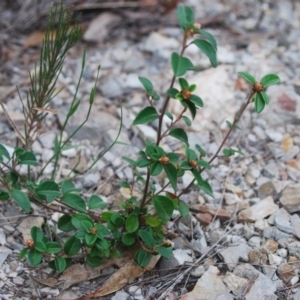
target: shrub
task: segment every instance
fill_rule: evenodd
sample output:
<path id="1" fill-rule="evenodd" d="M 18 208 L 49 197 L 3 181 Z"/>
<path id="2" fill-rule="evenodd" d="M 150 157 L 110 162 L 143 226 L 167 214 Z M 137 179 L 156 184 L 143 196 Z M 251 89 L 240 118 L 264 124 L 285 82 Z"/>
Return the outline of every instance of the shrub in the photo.
<path id="1" fill-rule="evenodd" d="M 194 186 L 213 197 L 213 191 L 208 181 L 204 180 L 202 174 L 220 154 L 229 157 L 237 153 L 242 154 L 239 149 L 224 148 L 225 143 L 232 131 L 239 129 L 237 124 L 246 108 L 254 102 L 256 112 L 260 113 L 269 102 L 265 88 L 280 81 L 276 74 L 269 74 L 261 78 L 259 82 L 251 75 L 245 72 L 238 73 L 252 85 L 252 89 L 232 124 L 228 122 L 228 131 L 213 157 L 207 158 L 205 150 L 199 144 L 194 149 L 190 148 L 187 133 L 180 125 L 182 121 L 190 127 L 197 113 L 204 105 L 203 100 L 194 93 L 196 86 L 184 77 L 188 71 L 197 71 L 191 60 L 184 56 L 185 50 L 192 44 L 196 45 L 202 53 L 208 57 L 212 66 L 217 68 L 217 43 L 213 35 L 202 29 L 200 24 L 195 23 L 194 14 L 191 8 L 184 6 L 177 7 L 177 17 L 183 32 L 182 46 L 180 53 L 174 52 L 171 56 L 172 79 L 164 100 L 157 93 L 151 81 L 144 77 L 138 77 L 144 89 L 148 104 L 135 117 L 133 125 L 158 121 L 157 139 L 155 143 L 147 140 L 145 149 L 140 151 L 136 159 L 122 157 L 133 169 L 133 177 L 131 182 L 121 181 L 120 186 L 131 190 L 130 196 L 123 201 L 118 211 L 104 211 L 99 215 L 95 213 L 94 209 L 105 209 L 106 203 L 97 195 L 92 195 L 89 199 L 85 199 L 69 178 L 59 183 L 54 180 L 62 150 L 67 147 L 70 140 L 88 119 L 93 105 L 97 81 L 90 94 L 88 111 L 85 121 L 64 141 L 63 132 L 71 117 L 80 106 L 80 101 L 76 99 L 85 65 L 85 51 L 83 55 L 81 72 L 73 99 L 64 123 L 54 142 L 54 155 L 40 169 L 37 176 L 33 176 L 32 170 L 38 166 L 38 162 L 32 150 L 32 145 L 37 139 L 46 117 L 51 110 L 51 104 L 55 95 L 55 85 L 62 68 L 67 51 L 82 37 L 83 29 L 77 25 L 71 27 L 72 9 L 64 9 L 61 4 L 51 9 L 44 41 L 41 49 L 40 64 L 30 76 L 31 86 L 26 101 L 21 100 L 25 120 L 24 133 L 16 131 L 23 147 L 16 147 L 11 156 L 5 146 L 0 144 L 1 173 L 0 180 L 4 188 L 0 192 L 0 200 L 5 201 L 12 199 L 28 214 L 31 210 L 31 202 L 48 209 L 62 213 L 57 225 L 62 232 L 70 233 L 69 238 L 63 241 L 57 234 L 57 240 L 51 241 L 41 228 L 33 227 L 31 231 L 31 239 L 26 241 L 26 246 L 20 253 L 21 258 L 27 257 L 30 265 L 35 266 L 41 263 L 43 257 L 49 262 L 49 266 L 59 272 L 63 271 L 77 258 L 83 254 L 86 263 L 91 266 L 98 266 L 107 258 L 113 255 L 121 256 L 123 248 L 136 247 L 135 260 L 142 268 L 148 264 L 152 256 L 159 254 L 167 258 L 173 253 L 171 243 L 165 238 L 164 227 L 171 218 L 174 210 L 178 210 L 182 217 L 189 215 L 189 207 L 180 197 Z M 161 147 L 161 141 L 168 136 L 180 140 L 184 146 L 184 155 L 180 156 L 173 152 L 168 152 Z M 158 192 L 150 179 L 165 172 L 168 182 Z M 194 178 L 184 189 L 178 191 L 177 182 L 186 172 L 190 172 Z M 179 101 L 182 107 L 181 113 L 176 117 L 168 112 L 169 101 Z M 50 178 L 44 178 L 43 172 L 50 163 L 54 167 Z M 138 184 L 142 187 L 140 199 L 133 194 L 134 186 Z M 165 115 L 172 121 L 166 130 L 161 129 Z M 50 204 L 55 200 L 68 210 L 55 209 Z M 159 101 L 163 101 L 162 109 L 158 111 L 155 104 Z M 19 170 L 21 165 L 27 168 L 26 175 Z M 102 157 L 104 153 L 87 168 L 86 172 Z M 180 89 L 174 88 L 175 81 L 179 83 Z M 56 36 L 53 29 L 57 22 Z M 141 169 L 146 171 L 146 176 L 142 175 Z M 187 116 L 188 111 L 191 118 Z"/>

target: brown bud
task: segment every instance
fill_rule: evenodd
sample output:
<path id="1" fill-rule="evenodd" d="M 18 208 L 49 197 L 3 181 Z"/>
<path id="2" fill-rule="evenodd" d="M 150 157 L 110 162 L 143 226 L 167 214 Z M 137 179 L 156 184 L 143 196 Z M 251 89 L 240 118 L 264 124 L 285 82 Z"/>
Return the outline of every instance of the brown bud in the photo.
<path id="1" fill-rule="evenodd" d="M 97 229 L 94 227 L 93 226 L 90 230 L 91 235 L 92 234 L 96 234 L 97 233 Z"/>
<path id="2" fill-rule="evenodd" d="M 197 167 L 197 161 L 193 160 L 190 160 L 189 163 L 189 165 L 193 168 Z"/>
<path id="3" fill-rule="evenodd" d="M 29 249 L 32 249 L 34 245 L 34 241 L 32 239 L 28 239 L 25 244 Z"/>
<path id="4" fill-rule="evenodd" d="M 162 163 L 160 164 L 167 165 L 169 162 L 169 158 L 168 157 L 164 155 L 165 156 L 163 156 L 158 160 Z"/>
<path id="5" fill-rule="evenodd" d="M 182 89 L 181 94 L 184 100 L 189 100 L 191 98 L 192 94 L 189 90 L 183 90 Z"/>
<path id="6" fill-rule="evenodd" d="M 264 90 L 264 88 L 262 84 L 258 82 L 256 82 L 253 86 L 252 90 L 255 92 L 260 92 Z"/>

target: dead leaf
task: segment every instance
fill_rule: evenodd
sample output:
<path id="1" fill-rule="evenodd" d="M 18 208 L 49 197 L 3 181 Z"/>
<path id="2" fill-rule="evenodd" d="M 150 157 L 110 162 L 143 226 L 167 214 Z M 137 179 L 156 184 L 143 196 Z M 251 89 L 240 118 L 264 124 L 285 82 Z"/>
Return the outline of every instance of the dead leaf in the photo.
<path id="1" fill-rule="evenodd" d="M 285 136 L 284 134 L 281 144 L 281 149 L 283 152 L 287 152 L 292 149 L 293 146 L 293 144 L 294 146 L 292 137 L 288 134 L 286 134 Z"/>
<path id="2" fill-rule="evenodd" d="M 154 268 L 156 264 L 160 258 L 160 254 L 155 256 L 153 256 L 149 264 L 145 268 L 141 268 L 134 260 L 133 258 L 131 259 L 116 272 L 103 284 L 101 288 L 94 292 L 82 297 L 81 297 L 76 300 L 87 300 L 92 298 L 104 296 L 110 294 L 119 290 L 124 287 L 127 283 L 131 282 L 133 279 L 138 278 L 145 272 Z"/>
<path id="3" fill-rule="evenodd" d="M 56 287 L 57 285 L 57 279 L 53 277 L 47 278 L 45 279 L 37 277 L 33 277 L 35 281 L 36 281 L 44 285 L 51 287 Z"/>
<path id="4" fill-rule="evenodd" d="M 45 31 L 35 31 L 29 35 L 25 41 L 23 46 L 23 50 L 27 49 L 28 48 L 37 46 L 42 43 L 43 40 L 45 36 Z M 56 30 L 50 34 L 51 41 L 52 40 L 54 40 L 56 35 Z"/>
<path id="5" fill-rule="evenodd" d="M 106 260 L 103 264 L 98 267 L 93 268 L 87 265 L 80 264 L 76 264 L 71 266 L 63 272 L 63 274 L 59 277 L 58 282 L 59 284 L 63 283 L 62 290 L 65 290 L 71 286 L 71 285 L 96 278 L 102 275 L 102 270 L 111 266 L 116 266 L 120 268 L 128 262 L 133 256 L 136 250 L 135 248 L 131 250 L 122 252 L 123 256 L 121 258 L 113 257 Z"/>

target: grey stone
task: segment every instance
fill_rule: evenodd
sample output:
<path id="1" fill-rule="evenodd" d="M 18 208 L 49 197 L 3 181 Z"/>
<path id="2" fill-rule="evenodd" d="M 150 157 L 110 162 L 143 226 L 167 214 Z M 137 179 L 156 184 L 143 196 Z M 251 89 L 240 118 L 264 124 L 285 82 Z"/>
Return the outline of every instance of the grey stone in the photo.
<path id="1" fill-rule="evenodd" d="M 91 173 L 93 174 L 88 174 L 83 177 L 83 186 L 86 188 L 90 188 L 96 186 L 97 186 L 98 182 L 100 178 L 100 177 L 99 173 Z"/>
<path id="2" fill-rule="evenodd" d="M 235 296 L 236 296 L 240 295 L 246 286 L 248 282 L 248 280 L 244 278 L 239 277 L 230 272 L 226 272 L 225 276 L 223 280 L 223 281 L 226 285 L 232 292 Z"/>
<path id="3" fill-rule="evenodd" d="M 293 234 L 299 238 L 300 238 L 300 216 L 299 218 L 298 214 L 293 214 L 291 217 L 291 225 L 293 229 Z"/>
<path id="4" fill-rule="evenodd" d="M 241 277 L 247 279 L 248 281 L 255 277 L 253 276 L 258 276 L 254 281 L 254 282 L 248 293 L 244 296 L 246 300 L 252 300 L 256 299 L 267 300 L 276 300 L 277 296 L 274 294 L 276 290 L 276 286 L 272 280 L 249 264 L 241 264 L 234 269 L 233 274 L 239 277 Z"/>
<path id="5" fill-rule="evenodd" d="M 203 275 L 205 273 L 205 269 L 204 266 L 201 265 L 201 266 L 196 267 L 192 269 L 191 274 L 191 275 L 195 277 L 199 277 Z"/>
<path id="6" fill-rule="evenodd" d="M 288 247 L 289 255 L 296 256 L 299 260 L 300 258 L 300 243 L 299 241 L 295 241 L 293 242 L 288 244 Z"/>
<path id="7" fill-rule="evenodd" d="M 289 212 L 295 212 L 300 210 L 300 184 L 296 184 L 294 185 L 290 185 L 286 187 L 282 193 L 282 195 L 280 198 L 280 202 L 285 209 Z"/>
<path id="8" fill-rule="evenodd" d="M 228 289 L 222 281 L 222 280 L 218 275 L 219 271 L 215 266 L 210 266 L 209 268 L 202 276 L 197 282 L 192 292 L 190 292 L 182 296 L 181 300 L 209 300 L 214 299 L 225 300 L 232 300 L 235 298 L 230 294 Z"/>
<path id="9" fill-rule="evenodd" d="M 248 243 L 252 248 L 256 249 L 254 248 L 259 248 L 261 244 L 261 237 L 259 236 L 255 236 L 251 237 L 248 241 Z"/>
<path id="10" fill-rule="evenodd" d="M 278 210 L 278 205 L 274 204 L 274 201 L 272 197 L 268 197 L 256 204 L 240 212 L 239 216 L 247 221 L 254 222 L 258 220 L 263 219 L 272 214 Z"/>
<path id="11" fill-rule="evenodd" d="M 123 19 L 118 15 L 106 12 L 101 14 L 90 22 L 88 29 L 84 32 L 83 39 L 88 42 L 100 42 L 104 40 L 105 38 L 109 37 L 110 31 Z"/>
<path id="12" fill-rule="evenodd" d="M 281 239 L 285 239 L 287 241 L 289 240 L 289 236 L 288 234 L 281 231 L 275 227 L 265 227 L 263 232 L 263 236 L 266 238 L 274 239 L 275 241 L 279 241 Z"/>
<path id="13" fill-rule="evenodd" d="M 291 216 L 284 208 L 280 208 L 275 214 L 274 223 L 277 228 L 282 231 L 288 233 L 293 233 L 293 227 L 292 227 L 290 222 L 291 220 Z"/>
<path id="14" fill-rule="evenodd" d="M 123 291 L 119 291 L 110 299 L 113 300 L 129 300 L 127 299 L 131 296 L 130 295 Z"/>
<path id="15" fill-rule="evenodd" d="M 275 130 L 271 129 L 267 129 L 265 132 L 266 134 L 272 141 L 277 142 L 281 142 L 283 137 L 283 134 Z"/>
<path id="16" fill-rule="evenodd" d="M 279 167 L 276 162 L 272 161 L 270 162 L 264 167 L 263 171 L 265 176 L 271 178 L 276 177 L 277 173 L 278 175 Z"/>
<path id="17" fill-rule="evenodd" d="M 238 244 L 237 243 L 230 245 L 226 248 L 219 251 L 219 253 L 222 257 L 223 258 L 225 263 L 226 263 L 229 270 L 233 270 L 241 259 L 243 261 L 248 261 L 248 253 L 253 249 L 243 242 Z"/>
<path id="18" fill-rule="evenodd" d="M 258 196 L 260 199 L 264 199 L 269 196 L 274 197 L 275 197 L 276 193 L 276 190 L 274 184 L 270 181 L 269 181 L 259 186 L 258 191 Z"/>

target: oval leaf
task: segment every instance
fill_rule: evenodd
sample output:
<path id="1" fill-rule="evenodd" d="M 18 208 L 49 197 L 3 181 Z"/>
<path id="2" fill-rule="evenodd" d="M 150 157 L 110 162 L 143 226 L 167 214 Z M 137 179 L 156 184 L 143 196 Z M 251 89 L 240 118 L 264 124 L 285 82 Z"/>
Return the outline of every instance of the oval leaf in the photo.
<path id="1" fill-rule="evenodd" d="M 274 74 L 268 74 L 264 76 L 263 76 L 260 81 L 261 84 L 265 87 L 270 86 L 276 84 L 280 82 L 280 79 L 278 75 Z"/>
<path id="2" fill-rule="evenodd" d="M 255 110 L 257 113 L 261 113 L 263 110 L 265 106 L 264 98 L 262 96 L 260 92 L 258 93 L 256 93 L 255 98 Z"/>
<path id="3" fill-rule="evenodd" d="M 136 231 L 139 227 L 139 222 L 138 217 L 134 214 L 130 214 L 127 219 L 125 224 L 126 230 L 128 233 L 132 233 Z"/>
<path id="4" fill-rule="evenodd" d="M 72 256 L 77 254 L 79 252 L 81 245 L 81 243 L 79 239 L 78 240 L 75 236 L 71 236 L 66 242 L 64 246 L 64 251 L 68 256 Z"/>
<path id="5" fill-rule="evenodd" d="M 19 190 L 14 190 L 10 192 L 10 195 L 15 201 L 25 212 L 29 213 L 31 210 L 31 205 L 29 200 L 26 194 L 23 192 Z"/>
<path id="6" fill-rule="evenodd" d="M 239 72 L 237 73 L 247 81 L 252 84 L 255 84 L 256 82 L 255 78 L 250 74 L 246 72 Z"/>
<path id="7" fill-rule="evenodd" d="M 194 24 L 194 13 L 192 9 L 190 7 L 186 6 L 178 6 L 177 9 L 177 15 L 178 21 L 182 29 L 183 28 L 185 30 L 190 29 Z"/>
<path id="8" fill-rule="evenodd" d="M 135 119 L 133 123 L 133 125 L 143 124 L 154 121 L 155 120 L 159 118 L 159 116 L 155 108 L 151 106 L 149 106 L 143 109 L 143 110 L 139 112 Z"/>
<path id="9" fill-rule="evenodd" d="M 152 202 L 156 212 L 160 220 L 164 223 L 165 223 L 171 218 L 174 208 L 173 201 L 168 198 L 164 196 L 158 195 L 153 197 Z"/>
<path id="10" fill-rule="evenodd" d="M 196 40 L 194 40 L 193 43 L 209 58 L 210 62 L 213 67 L 217 67 L 218 64 L 217 59 L 216 51 L 214 47 L 208 42 L 204 40 L 198 39 Z"/>
<path id="11" fill-rule="evenodd" d="M 204 30 L 200 29 L 198 32 L 216 49 L 214 50 L 217 50 L 217 44 L 216 40 L 212 34 Z"/>
<path id="12" fill-rule="evenodd" d="M 61 201 L 67 204 L 73 208 L 81 212 L 86 212 L 86 205 L 84 200 L 83 199 L 83 198 L 76 194 L 65 194 L 61 199 Z"/>
<path id="13" fill-rule="evenodd" d="M 187 144 L 188 147 L 188 137 L 185 131 L 181 128 L 175 128 L 170 130 L 169 135 L 177 139 L 182 141 Z"/>
<path id="14" fill-rule="evenodd" d="M 30 249 L 28 252 L 28 256 L 27 256 L 29 264 L 32 266 L 36 266 L 36 265 L 40 264 L 40 263 L 42 259 L 42 254 L 35 249 Z"/>
<path id="15" fill-rule="evenodd" d="M 192 70 L 195 69 L 192 63 L 188 58 L 179 56 L 176 52 L 173 52 L 171 58 L 171 65 L 175 76 L 181 76 L 185 74 L 188 70 Z"/>
<path id="16" fill-rule="evenodd" d="M 142 84 L 147 92 L 149 92 L 153 90 L 153 83 L 152 85 L 151 81 L 144 77 L 138 77 L 139 80 Z"/>

